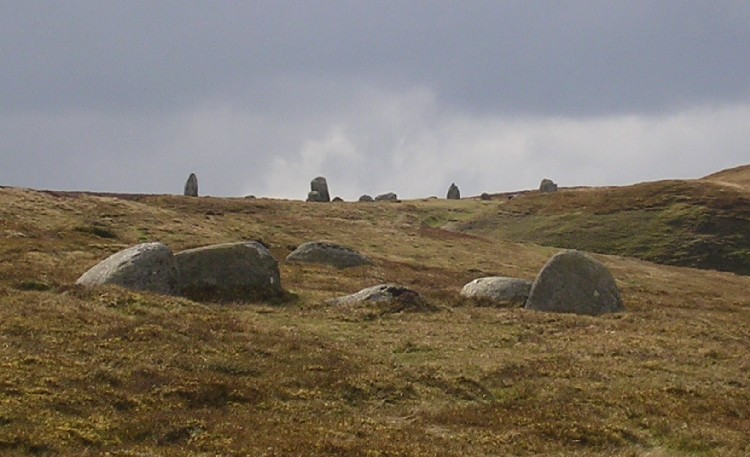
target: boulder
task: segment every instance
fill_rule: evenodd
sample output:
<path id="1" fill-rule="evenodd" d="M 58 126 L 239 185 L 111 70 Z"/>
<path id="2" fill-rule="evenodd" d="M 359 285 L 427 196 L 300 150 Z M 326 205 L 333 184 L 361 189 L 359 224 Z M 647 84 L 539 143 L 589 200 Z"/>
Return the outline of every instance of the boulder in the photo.
<path id="1" fill-rule="evenodd" d="M 592 315 L 624 311 L 624 307 L 620 292 L 609 270 L 599 262 L 584 253 L 574 250 L 566 250 L 552 257 L 542 269 L 533 284 L 525 308 L 531 310 Z"/>
<path id="2" fill-rule="evenodd" d="M 546 178 L 541 181 L 539 189 L 542 192 L 548 193 L 557 191 L 558 190 L 558 186 L 551 180 Z"/>
<path id="3" fill-rule="evenodd" d="M 75 283 L 85 286 L 94 286 L 106 284 L 112 284 L 134 290 L 147 291 L 169 295 L 178 293 L 178 275 L 174 257 L 171 250 L 165 244 L 155 242 L 137 245 L 118 252 L 103 260 L 83 274 Z"/>
<path id="4" fill-rule="evenodd" d="M 452 183 L 449 188 L 447 194 L 447 199 L 455 200 L 459 200 L 461 198 L 459 188 L 454 184 L 456 183 Z"/>
<path id="5" fill-rule="evenodd" d="M 397 202 L 398 200 L 397 196 L 394 192 L 389 192 L 387 193 L 376 196 L 374 200 L 377 201 L 382 201 Z"/>
<path id="6" fill-rule="evenodd" d="M 319 241 L 303 243 L 287 256 L 286 260 L 290 262 L 303 262 L 329 265 L 341 269 L 370 264 L 370 260 L 356 251 L 346 247 L 331 243 Z"/>
<path id="7" fill-rule="evenodd" d="M 369 195 L 365 194 L 361 196 L 360 196 L 358 200 L 360 202 L 374 202 L 375 200 Z"/>
<path id="8" fill-rule="evenodd" d="M 344 200 L 340 197 L 337 196 L 332 199 L 332 202 L 344 202 Z"/>
<path id="9" fill-rule="evenodd" d="M 283 295 L 277 261 L 261 243 L 253 241 L 213 245 L 179 252 L 174 257 L 177 264 L 181 294 L 191 299 L 223 301 L 234 300 L 253 300 L 278 297 Z"/>
<path id="10" fill-rule="evenodd" d="M 529 296 L 532 282 L 524 279 L 505 277 L 482 277 L 474 280 L 464 286 L 460 293 L 461 296 L 479 301 L 484 303 L 502 305 L 524 304 Z"/>
<path id="11" fill-rule="evenodd" d="M 331 201 L 326 179 L 326 178 L 320 176 L 313 179 L 310 184 L 311 188 L 311 192 L 308 195 L 308 201 L 327 202 Z M 313 200 L 310 198 L 313 192 L 317 192 L 316 200 Z"/>
<path id="12" fill-rule="evenodd" d="M 488 201 L 492 199 L 492 196 L 488 193 L 485 192 L 480 195 L 480 200 L 484 201 Z"/>
<path id="13" fill-rule="evenodd" d="M 198 197 L 198 185 L 197 176 L 193 173 L 191 173 L 188 178 L 185 185 L 184 190 L 184 196 L 189 196 Z"/>
<path id="14" fill-rule="evenodd" d="M 317 191 L 310 191 L 308 194 L 306 201 L 309 202 L 323 202 L 322 198 L 319 192 Z"/>
<path id="15" fill-rule="evenodd" d="M 403 286 L 394 284 L 382 284 L 361 290 L 353 294 L 329 300 L 325 303 L 335 306 L 344 306 L 367 307 L 375 308 L 383 313 L 392 313 L 408 311 L 433 311 L 435 308 L 427 303 L 419 293 Z"/>

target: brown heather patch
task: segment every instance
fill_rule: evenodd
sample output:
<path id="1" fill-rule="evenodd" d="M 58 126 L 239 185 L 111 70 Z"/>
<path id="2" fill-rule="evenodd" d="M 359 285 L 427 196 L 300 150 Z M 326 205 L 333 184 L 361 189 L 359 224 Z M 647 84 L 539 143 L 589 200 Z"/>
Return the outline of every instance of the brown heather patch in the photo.
<path id="1" fill-rule="evenodd" d="M 124 198 L 0 189 L 0 455 L 81 455 L 436 456 L 554 455 L 613 456 L 744 456 L 750 454 L 750 329 L 750 278 L 727 273 L 657 265 L 626 257 L 598 256 L 612 271 L 622 291 L 628 312 L 596 318 L 481 307 L 460 298 L 457 291 L 469 280 L 490 274 L 532 278 L 556 249 L 510 242 L 495 234 L 455 234 L 439 228 L 446 224 L 474 220 L 504 208 L 508 203 L 424 201 L 395 204 L 311 204 L 283 201 L 130 195 Z M 107 255 L 141 241 L 162 241 L 176 250 L 243 239 L 262 240 L 280 261 L 302 242 L 323 239 L 349 246 L 373 258 L 374 265 L 346 270 L 280 262 L 283 285 L 294 298 L 283 303 L 204 303 L 107 287 L 87 291 L 71 285 L 81 273 Z M 417 289 L 439 311 L 427 313 L 376 314 L 328 307 L 325 300 L 389 281 Z M 596 212 L 616 214 L 614 202 L 591 195 Z"/>

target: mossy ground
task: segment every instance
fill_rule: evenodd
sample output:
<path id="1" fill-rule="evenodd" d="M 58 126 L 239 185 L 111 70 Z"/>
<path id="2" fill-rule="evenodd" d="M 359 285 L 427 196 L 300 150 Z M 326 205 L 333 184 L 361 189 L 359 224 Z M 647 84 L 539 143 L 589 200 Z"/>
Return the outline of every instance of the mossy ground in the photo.
<path id="1" fill-rule="evenodd" d="M 499 231 L 458 233 L 439 228 L 447 223 L 464 223 L 502 212 L 519 213 L 522 209 L 494 201 L 412 201 L 395 204 L 319 204 L 287 201 L 145 196 L 117 198 L 0 188 L 0 455 L 388 456 L 601 455 L 621 456 L 750 455 L 750 330 L 750 277 L 649 263 L 630 257 L 596 256 L 612 270 L 629 311 L 596 318 L 481 307 L 458 297 L 459 288 L 477 276 L 498 275 L 531 279 L 557 249 L 505 240 Z M 374 260 L 373 265 L 346 270 L 281 262 L 282 283 L 292 297 L 280 303 L 207 303 L 107 287 L 87 290 L 72 286 L 78 275 L 109 254 L 141 241 L 162 241 L 175 250 L 245 239 L 262 240 L 279 260 L 304 241 L 328 240 L 354 248 Z M 327 306 L 325 300 L 383 282 L 400 283 L 419 291 L 438 312 L 389 314 Z M 593 214 L 615 218 L 619 213 L 648 211 L 639 206 L 621 208 L 605 197 Z M 686 205 L 657 210 L 665 219 L 701 216 L 689 199 Z M 566 191 L 555 196 L 573 211 L 583 211 Z"/>
<path id="2" fill-rule="evenodd" d="M 744 189 L 722 185 L 707 181 L 665 181 L 618 188 L 562 190 L 552 194 L 532 193 L 512 200 L 495 203 L 489 211 L 446 225 L 451 229 L 493 238 L 633 257 L 665 264 L 726 271 L 750 275 L 750 192 Z"/>

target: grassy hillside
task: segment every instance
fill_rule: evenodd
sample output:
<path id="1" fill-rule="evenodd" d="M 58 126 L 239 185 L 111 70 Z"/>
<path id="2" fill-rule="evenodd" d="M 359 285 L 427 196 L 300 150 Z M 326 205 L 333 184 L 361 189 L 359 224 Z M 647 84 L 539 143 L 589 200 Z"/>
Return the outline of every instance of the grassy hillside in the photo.
<path id="1" fill-rule="evenodd" d="M 704 180 L 721 184 L 727 186 L 738 188 L 746 191 L 750 191 L 750 165 L 744 165 L 714 173 L 704 178 Z"/>
<path id="2" fill-rule="evenodd" d="M 676 181 L 646 183 L 625 187 L 578 189 L 564 190 L 551 194 L 531 193 L 518 198 L 489 205 L 484 212 L 471 219 L 447 225 L 453 230 L 495 238 L 633 257 L 665 264 L 729 271 L 745 275 L 750 275 L 750 192 L 738 185 L 727 185 L 710 180 Z"/>
<path id="3" fill-rule="evenodd" d="M 472 201 L 414 201 L 397 204 L 311 204 L 287 201 L 146 196 L 106 197 L 0 188 L 0 455 L 227 456 L 440 456 L 550 455 L 617 456 L 750 455 L 750 330 L 750 278 L 727 273 L 663 266 L 629 258 L 596 256 L 613 271 L 629 312 L 597 318 L 480 307 L 458 298 L 459 287 L 478 276 L 505 275 L 531 279 L 557 249 L 503 240 L 494 229 L 489 235 L 456 233 L 435 227 L 447 224 L 477 223 L 507 204 Z M 292 297 L 283 304 L 253 303 L 213 304 L 105 287 L 87 291 L 72 285 L 78 276 L 107 255 L 142 241 L 162 241 L 175 250 L 242 239 L 262 240 L 280 261 L 301 242 L 324 239 L 347 245 L 373 258 L 374 265 L 345 271 L 319 266 L 281 263 L 282 282 Z M 398 282 L 416 289 L 440 310 L 429 313 L 382 314 L 378 311 L 331 308 L 324 300 L 382 282 Z M 671 196 L 659 189 L 654 202 L 684 199 L 689 213 L 694 196 L 675 183 Z M 562 209 L 571 196 L 563 191 L 554 197 Z M 540 215 L 546 203 L 534 196 L 526 204 L 537 201 Z M 625 211 L 647 211 L 638 205 Z"/>

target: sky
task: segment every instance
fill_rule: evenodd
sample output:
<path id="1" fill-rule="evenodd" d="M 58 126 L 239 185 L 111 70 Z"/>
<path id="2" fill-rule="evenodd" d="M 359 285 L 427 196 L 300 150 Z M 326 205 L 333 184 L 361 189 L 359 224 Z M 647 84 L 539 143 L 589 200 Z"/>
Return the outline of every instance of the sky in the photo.
<path id="1" fill-rule="evenodd" d="M 181 194 L 189 173 L 197 174 L 200 195 L 305 199 L 313 177 L 326 176 L 331 195 L 354 201 L 363 194 L 397 193 L 400 198 L 443 197 L 453 181 L 464 196 L 537 188 L 543 177 L 564 186 L 621 185 L 670 178 L 696 178 L 750 161 L 750 2 L 743 0 L 468 0 L 254 0 L 250 1 L 136 0 L 0 0 L 0 185 L 40 189 L 135 193 Z"/>

